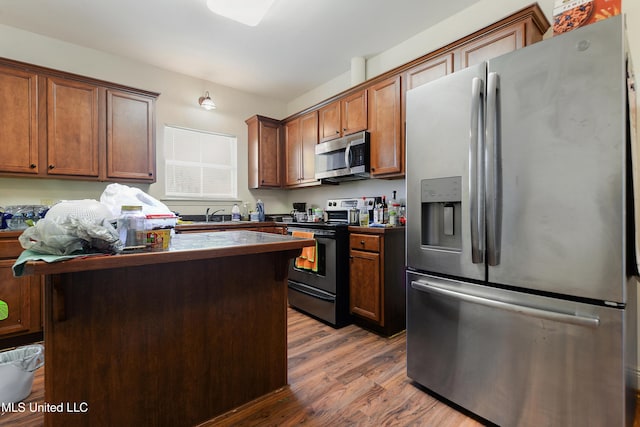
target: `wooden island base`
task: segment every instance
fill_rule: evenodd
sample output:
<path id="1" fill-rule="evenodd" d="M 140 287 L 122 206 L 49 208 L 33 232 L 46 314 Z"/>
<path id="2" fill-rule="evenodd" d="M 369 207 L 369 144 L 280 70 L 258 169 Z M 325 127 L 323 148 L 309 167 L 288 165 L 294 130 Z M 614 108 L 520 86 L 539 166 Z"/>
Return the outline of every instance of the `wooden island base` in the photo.
<path id="1" fill-rule="evenodd" d="M 161 426 L 195 425 L 287 385 L 286 296 L 286 280 L 289 260 L 301 251 L 290 246 L 279 251 L 142 265 L 48 274 L 45 291 L 45 358 L 46 362 L 45 397 L 45 422 L 45 426 L 132 426 L 136 425 Z M 42 263 L 33 263 L 32 272 L 61 267 L 48 267 Z M 310 245 L 311 240 L 298 246 Z"/>

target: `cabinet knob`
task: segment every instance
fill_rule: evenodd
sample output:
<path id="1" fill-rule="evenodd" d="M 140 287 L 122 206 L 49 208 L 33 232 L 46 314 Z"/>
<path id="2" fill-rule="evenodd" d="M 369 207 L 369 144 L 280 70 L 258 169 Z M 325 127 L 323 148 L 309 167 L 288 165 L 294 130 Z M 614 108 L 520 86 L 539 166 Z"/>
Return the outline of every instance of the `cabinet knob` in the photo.
<path id="1" fill-rule="evenodd" d="M 365 241 L 363 240 L 361 240 L 360 243 L 361 245 L 365 245 Z"/>
<path id="2" fill-rule="evenodd" d="M 32 163 L 32 164 L 29 165 L 29 168 L 34 169 L 36 168 L 36 165 Z"/>
<path id="3" fill-rule="evenodd" d="M 51 164 L 47 167 L 50 169 L 54 169 L 56 167 L 52 164 Z"/>
<path id="4" fill-rule="evenodd" d="M 153 172 L 149 172 L 148 175 L 149 176 L 153 176 Z"/>
<path id="5" fill-rule="evenodd" d="M 341 132 L 338 130 L 336 130 L 336 134 L 339 134 Z"/>
<path id="6" fill-rule="evenodd" d="M 348 130 L 345 128 L 343 128 L 343 132 L 346 132 Z"/>

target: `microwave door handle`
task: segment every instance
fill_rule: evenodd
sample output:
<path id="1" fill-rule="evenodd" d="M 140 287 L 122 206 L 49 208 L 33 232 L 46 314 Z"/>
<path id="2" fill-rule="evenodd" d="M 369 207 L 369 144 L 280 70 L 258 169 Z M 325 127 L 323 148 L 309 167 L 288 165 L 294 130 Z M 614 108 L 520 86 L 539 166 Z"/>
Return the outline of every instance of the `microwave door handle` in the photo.
<path id="1" fill-rule="evenodd" d="M 484 81 L 477 77 L 472 78 L 471 99 L 471 105 L 469 153 L 469 200 L 470 218 L 471 248 L 472 264 L 484 263 L 484 192 L 482 162 L 478 155 L 483 155 L 484 136 L 480 129 L 484 129 Z"/>
<path id="2" fill-rule="evenodd" d="M 344 153 L 345 159 L 345 164 L 346 168 L 351 169 L 351 142 L 348 142 L 345 149 L 345 155 Z"/>
<path id="3" fill-rule="evenodd" d="M 487 91 L 486 145 L 486 190 L 487 230 L 486 234 L 487 240 L 487 263 L 491 266 L 497 266 L 500 260 L 501 205 L 502 201 L 501 184 L 501 170 L 500 149 L 501 143 L 500 102 L 499 98 L 500 84 L 499 75 L 493 72 L 488 74 Z"/>

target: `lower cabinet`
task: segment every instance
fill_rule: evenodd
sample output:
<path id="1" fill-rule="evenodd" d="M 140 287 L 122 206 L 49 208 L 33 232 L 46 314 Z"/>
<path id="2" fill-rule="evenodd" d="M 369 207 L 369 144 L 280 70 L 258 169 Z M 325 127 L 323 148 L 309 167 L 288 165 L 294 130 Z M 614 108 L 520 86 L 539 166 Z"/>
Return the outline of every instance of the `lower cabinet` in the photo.
<path id="1" fill-rule="evenodd" d="M 405 329 L 405 322 L 406 310 L 404 276 L 405 257 L 404 253 L 405 239 L 404 229 L 399 227 L 390 229 L 350 227 L 350 311 L 353 316 L 355 323 L 385 335 L 392 335 Z"/>
<path id="2" fill-rule="evenodd" d="M 12 266 L 22 250 L 17 239 L 19 232 L 0 232 L 0 299 L 8 305 L 8 317 L 0 322 L 0 349 L 42 340 L 42 276 L 26 276 L 15 278 L 12 272 Z"/>

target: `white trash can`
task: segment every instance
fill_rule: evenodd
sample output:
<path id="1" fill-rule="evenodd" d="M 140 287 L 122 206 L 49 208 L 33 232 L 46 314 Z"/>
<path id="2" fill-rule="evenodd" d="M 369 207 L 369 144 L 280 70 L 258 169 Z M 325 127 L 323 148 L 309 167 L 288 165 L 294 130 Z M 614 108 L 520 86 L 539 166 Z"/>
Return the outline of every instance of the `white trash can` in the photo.
<path id="1" fill-rule="evenodd" d="M 31 392 L 33 381 L 33 372 L 44 364 L 44 347 L 39 344 L 35 344 L 0 353 L 0 403 L 7 403 L 18 402 L 28 397 Z"/>

